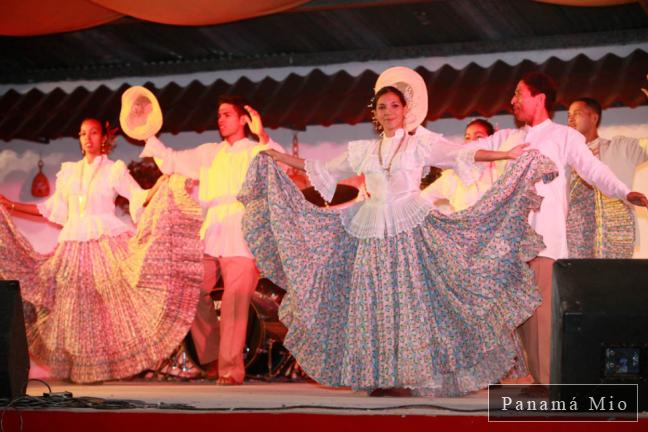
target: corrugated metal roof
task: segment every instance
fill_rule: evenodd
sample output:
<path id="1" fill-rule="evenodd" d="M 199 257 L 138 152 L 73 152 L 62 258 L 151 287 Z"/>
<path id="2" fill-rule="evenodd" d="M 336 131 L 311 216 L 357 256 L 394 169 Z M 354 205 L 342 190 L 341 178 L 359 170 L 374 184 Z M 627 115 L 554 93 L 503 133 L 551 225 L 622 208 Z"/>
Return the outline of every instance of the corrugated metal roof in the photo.
<path id="1" fill-rule="evenodd" d="M 184 87 L 171 83 L 161 88 L 146 84 L 157 95 L 164 112 L 163 132 L 203 131 L 216 129 L 216 102 L 220 94 L 238 94 L 244 96 L 262 113 L 264 124 L 270 128 L 284 127 L 302 129 L 311 125 L 354 124 L 371 120 L 368 105 L 377 76 L 376 72 L 368 70 L 354 77 L 343 71 L 331 74 L 316 69 L 304 76 L 293 74 L 280 81 L 267 78 L 255 83 L 244 77 L 231 84 L 218 80 L 208 85 L 194 81 Z M 558 108 L 564 108 L 575 98 L 585 96 L 597 98 L 604 108 L 612 106 L 636 106 L 647 103 L 640 87 L 646 87 L 645 74 L 648 69 L 648 52 L 636 50 L 624 58 L 611 54 L 596 60 L 580 55 L 568 61 L 552 58 L 539 65 L 527 60 L 513 66 L 500 61 L 486 68 L 473 64 L 459 70 L 446 66 L 432 72 L 422 67 L 416 69 L 427 83 L 430 98 L 428 120 L 445 117 L 490 116 L 511 111 L 509 102 L 518 79 L 527 71 L 537 69 L 547 72 L 559 83 Z M 0 140 L 21 139 L 44 142 L 50 139 L 76 136 L 81 119 L 95 117 L 117 123 L 122 92 L 127 88 L 125 84 L 116 90 L 101 86 L 92 91 L 80 86 L 68 94 L 59 88 L 47 93 L 35 89 L 23 94 L 10 90 L 0 98 Z"/>
<path id="2" fill-rule="evenodd" d="M 346 62 L 467 54 L 502 51 L 591 46 L 648 41 L 648 17 L 639 3 L 602 7 L 572 7 L 540 3 L 529 0 L 513 0 L 359 1 L 320 1 L 287 12 L 219 25 L 197 27 L 161 25 L 129 18 L 86 30 L 36 37 L 0 37 L 0 83 L 17 83 L 81 79 L 103 79 L 127 76 L 150 76 L 216 70 L 326 64 Z"/>

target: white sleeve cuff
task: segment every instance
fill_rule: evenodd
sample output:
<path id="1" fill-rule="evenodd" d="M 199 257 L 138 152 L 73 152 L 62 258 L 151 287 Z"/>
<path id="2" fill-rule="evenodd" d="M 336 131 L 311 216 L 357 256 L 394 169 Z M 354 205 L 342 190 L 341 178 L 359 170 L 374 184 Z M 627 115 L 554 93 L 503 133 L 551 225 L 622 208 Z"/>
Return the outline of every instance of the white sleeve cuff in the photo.
<path id="1" fill-rule="evenodd" d="M 478 181 L 481 177 L 482 171 L 475 161 L 475 154 L 478 150 L 467 148 L 457 154 L 456 166 L 454 170 L 457 175 L 465 186 L 471 185 Z"/>
<path id="2" fill-rule="evenodd" d="M 337 186 L 337 182 L 331 174 L 326 168 L 324 162 L 307 160 L 305 162 L 305 169 L 310 182 L 320 195 L 328 202 L 332 201 Z"/>
<path id="3" fill-rule="evenodd" d="M 57 196 L 53 196 L 45 201 L 37 203 L 36 206 L 41 215 L 50 221 L 62 226 L 67 222 L 68 214 L 68 209 L 67 204 L 63 201 Z"/>

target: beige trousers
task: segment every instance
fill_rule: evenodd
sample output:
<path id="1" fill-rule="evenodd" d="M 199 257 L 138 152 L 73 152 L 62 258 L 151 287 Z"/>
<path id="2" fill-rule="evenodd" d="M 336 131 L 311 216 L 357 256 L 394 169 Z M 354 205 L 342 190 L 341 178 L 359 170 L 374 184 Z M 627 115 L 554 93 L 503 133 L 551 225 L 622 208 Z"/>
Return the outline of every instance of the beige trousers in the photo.
<path id="1" fill-rule="evenodd" d="M 197 315 L 192 328 L 193 337 L 200 361 L 202 364 L 218 359 L 219 377 L 228 377 L 237 382 L 243 382 L 245 375 L 243 356 L 243 351 L 245 343 L 250 302 L 257 285 L 259 276 L 254 259 L 245 257 L 222 257 L 216 258 L 205 254 L 204 259 L 205 275 L 203 289 Z M 222 275 L 224 288 L 220 312 L 220 326 L 209 294 L 215 285 L 219 275 Z"/>
<path id="2" fill-rule="evenodd" d="M 196 315 L 191 327 L 191 333 L 199 363 L 204 365 L 218 359 L 219 343 L 219 320 L 210 294 L 216 284 L 218 277 L 218 263 L 216 258 L 208 255 L 203 255 L 203 281 Z"/>

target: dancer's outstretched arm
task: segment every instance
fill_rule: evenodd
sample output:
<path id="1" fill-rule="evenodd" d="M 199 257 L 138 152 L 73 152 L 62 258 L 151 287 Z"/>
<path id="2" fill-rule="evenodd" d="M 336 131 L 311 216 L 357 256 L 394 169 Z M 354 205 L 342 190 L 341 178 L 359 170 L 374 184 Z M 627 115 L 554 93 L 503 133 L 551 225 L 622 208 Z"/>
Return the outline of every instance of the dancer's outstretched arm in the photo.
<path id="1" fill-rule="evenodd" d="M 0 194 L 0 205 L 2 205 L 9 210 L 15 212 L 33 216 L 38 216 L 42 217 L 42 215 L 35 204 L 23 203 L 15 202 L 10 200 L 4 196 Z"/>
<path id="2" fill-rule="evenodd" d="M 500 160 L 515 159 L 522 155 L 526 150 L 525 150 L 528 144 L 520 144 L 507 151 L 499 151 L 485 150 L 481 149 L 476 152 L 474 157 L 475 161 L 482 162 L 490 162 Z"/>
<path id="3" fill-rule="evenodd" d="M 285 164 L 289 166 L 300 170 L 305 172 L 305 163 L 304 159 L 298 157 L 283 153 L 277 151 L 272 149 L 268 149 L 268 150 L 263 151 L 277 161 Z"/>

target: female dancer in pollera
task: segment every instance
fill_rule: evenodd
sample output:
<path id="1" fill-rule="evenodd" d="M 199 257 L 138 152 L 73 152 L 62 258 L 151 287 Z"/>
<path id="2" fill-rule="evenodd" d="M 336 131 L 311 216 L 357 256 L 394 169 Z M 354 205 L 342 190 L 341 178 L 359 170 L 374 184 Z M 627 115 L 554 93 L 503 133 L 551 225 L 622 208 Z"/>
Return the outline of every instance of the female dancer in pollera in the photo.
<path id="1" fill-rule="evenodd" d="M 459 395 L 478 390 L 506 375 L 520 352 L 514 330 L 530 316 L 541 300 L 526 262 L 543 247 L 542 240 L 527 223 L 529 211 L 539 208 L 541 198 L 535 192 L 535 182 L 550 179 L 556 167 L 537 152 L 524 152 L 523 145 L 506 152 L 484 151 L 450 143 L 441 136 L 419 127 L 427 113 L 427 90 L 421 77 L 411 69 L 399 67 L 386 70 L 377 80 L 373 111 L 382 131 L 381 139 L 350 142 L 344 154 L 328 162 L 308 161 L 269 150 L 253 164 L 238 199 L 246 205 L 244 231 L 262 274 L 288 290 L 281 307 L 281 318 L 289 329 L 285 343 L 307 373 L 319 382 L 331 386 L 347 386 L 376 395 L 412 394 L 440 396 Z M 432 198 L 419 188 L 423 167 L 432 165 L 455 170 L 467 184 L 479 178 L 480 165 L 473 162 L 506 159 L 518 158 L 515 165 L 475 206 L 463 212 L 445 216 L 434 209 Z M 314 187 L 329 201 L 339 180 L 363 172 L 369 197 L 344 209 L 319 209 L 306 202 L 276 166 L 273 159 L 306 171 Z"/>
<path id="2" fill-rule="evenodd" d="M 30 354 L 48 366 L 53 377 L 84 383 L 127 377 L 154 366 L 178 346 L 188 331 L 195 314 L 202 274 L 202 257 L 199 246 L 198 230 L 201 222 L 200 211 L 187 194 L 181 177 L 158 183 L 151 191 L 142 190 L 129 173 L 125 163 L 108 159 L 114 136 L 97 119 L 85 119 L 81 125 L 79 135 L 83 157 L 79 162 L 64 162 L 57 176 L 55 193 L 39 205 L 13 202 L 0 194 L 0 279 L 18 279 L 27 313 L 26 322 Z M 17 214 L 40 216 L 62 226 L 55 251 L 45 255 L 37 253 L 15 227 L 7 210 Z M 134 220 L 141 217 L 134 237 L 131 226 L 116 217 L 114 200 L 117 194 L 129 199 L 130 213 Z M 142 206 L 153 196 L 145 211 Z"/>

